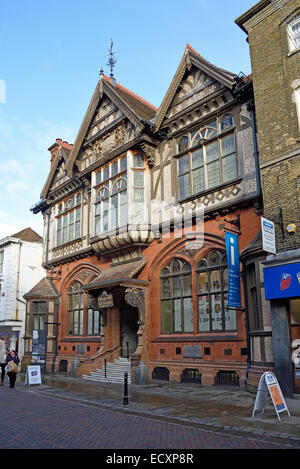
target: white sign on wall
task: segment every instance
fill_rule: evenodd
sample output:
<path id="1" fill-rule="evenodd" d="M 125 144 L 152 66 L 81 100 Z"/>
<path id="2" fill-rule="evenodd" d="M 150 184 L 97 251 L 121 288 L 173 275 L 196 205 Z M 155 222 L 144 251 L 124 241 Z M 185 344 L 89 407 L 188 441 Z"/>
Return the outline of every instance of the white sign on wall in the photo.
<path id="1" fill-rule="evenodd" d="M 25 384 L 30 385 L 28 386 L 35 384 L 42 384 L 41 375 L 41 369 L 40 365 L 28 365 L 27 368 L 25 380 Z"/>
<path id="2" fill-rule="evenodd" d="M 276 250 L 275 231 L 275 227 L 273 222 L 263 217 L 261 217 L 262 238 L 263 248 L 264 251 L 276 254 Z"/>

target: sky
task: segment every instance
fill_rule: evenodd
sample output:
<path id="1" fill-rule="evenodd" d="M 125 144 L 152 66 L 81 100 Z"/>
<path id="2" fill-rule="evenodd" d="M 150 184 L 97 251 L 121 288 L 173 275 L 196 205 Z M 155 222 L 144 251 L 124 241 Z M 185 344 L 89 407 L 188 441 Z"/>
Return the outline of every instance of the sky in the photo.
<path id="1" fill-rule="evenodd" d="M 106 75 L 110 73 L 107 54 L 112 38 L 117 61 L 113 72 L 118 82 L 154 105 L 159 107 L 175 73 L 188 43 L 207 60 L 222 68 L 237 74 L 251 72 L 249 49 L 245 34 L 233 21 L 255 4 L 255 0 L 143 0 L 12 0 L 0 3 L 0 240 L 30 226 L 42 236 L 43 232 L 42 214 L 33 215 L 30 209 L 38 201 L 50 168 L 50 155 L 48 148 L 59 138 L 73 144 L 99 78 L 99 72 L 102 67 Z"/>

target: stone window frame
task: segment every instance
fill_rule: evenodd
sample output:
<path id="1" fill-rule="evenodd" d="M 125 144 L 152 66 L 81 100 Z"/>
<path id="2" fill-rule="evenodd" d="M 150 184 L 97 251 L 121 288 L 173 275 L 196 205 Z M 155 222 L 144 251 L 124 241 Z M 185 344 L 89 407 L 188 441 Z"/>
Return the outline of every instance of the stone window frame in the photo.
<path id="1" fill-rule="evenodd" d="M 56 247 L 59 247 L 74 241 L 81 238 L 82 210 L 82 195 L 80 191 L 73 194 L 64 200 L 59 202 L 56 207 L 57 214 L 56 217 Z"/>
<path id="2" fill-rule="evenodd" d="M 221 186 L 239 177 L 237 138 L 234 110 L 230 110 L 218 117 L 209 120 L 201 125 L 198 129 L 182 135 L 177 139 L 177 155 L 175 155 L 176 160 L 176 172 L 178 181 L 177 188 L 177 199 L 180 201 L 187 198 L 196 197 L 202 192 L 212 191 Z M 235 168 L 236 174 L 228 179 L 224 180 L 223 161 L 230 156 L 235 155 Z M 218 163 L 219 181 L 217 184 L 209 184 L 208 169 L 209 165 Z M 224 154 L 222 148 L 222 140 L 231 135 L 234 135 L 234 151 Z M 207 150 L 209 145 L 213 145 L 217 142 L 218 148 L 218 157 L 211 161 L 207 161 Z M 195 174 L 195 182 L 197 174 L 203 168 L 204 187 L 199 190 L 194 190 L 195 185 L 193 181 Z M 180 193 L 180 179 L 188 177 L 190 190 L 188 195 Z M 203 164 L 199 164 L 193 167 L 193 153 L 202 152 Z M 232 124 L 222 130 L 222 123 L 227 116 L 230 116 Z M 184 169 L 180 171 L 180 161 L 185 159 L 188 163 Z M 193 145 L 196 139 L 198 144 Z"/>
<path id="3" fill-rule="evenodd" d="M 288 40 L 289 52 L 291 53 L 300 50 L 300 15 L 298 15 L 292 20 L 291 20 L 287 26 L 287 32 Z M 298 39 L 299 43 L 294 41 L 298 40 L 295 38 L 295 34 L 292 29 L 298 22 L 299 31 L 299 35 Z"/>

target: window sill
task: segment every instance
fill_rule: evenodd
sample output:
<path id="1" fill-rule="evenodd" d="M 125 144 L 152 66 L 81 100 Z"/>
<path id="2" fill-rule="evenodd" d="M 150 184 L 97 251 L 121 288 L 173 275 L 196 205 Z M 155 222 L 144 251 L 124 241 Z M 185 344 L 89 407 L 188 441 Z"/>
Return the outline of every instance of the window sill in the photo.
<path id="1" fill-rule="evenodd" d="M 300 48 L 296 48 L 298 49 L 295 49 L 291 51 L 287 54 L 287 57 L 290 57 L 299 52 L 300 52 Z"/>
<path id="2" fill-rule="evenodd" d="M 78 238 L 77 238 L 71 241 L 69 241 L 63 244 L 61 244 L 52 248 L 52 252 L 53 250 L 54 252 L 60 249 L 71 245 L 82 240 L 82 238 L 80 237 Z"/>
<path id="3" fill-rule="evenodd" d="M 235 341 L 239 341 L 243 342 L 243 339 L 238 338 L 237 332 L 224 332 L 220 332 L 218 336 L 216 332 L 208 333 L 205 335 L 183 336 L 172 333 L 169 335 L 157 337 L 156 339 L 152 340 L 152 343 L 173 342 L 175 343 L 180 342 L 209 342 L 214 341 L 222 342 Z"/>
<path id="4" fill-rule="evenodd" d="M 184 198 L 177 201 L 180 203 L 185 203 L 193 200 L 196 198 L 203 196 L 232 185 L 240 183 L 242 180 L 242 178 L 236 178 L 220 185 L 215 186 L 200 192 L 194 194 Z"/>

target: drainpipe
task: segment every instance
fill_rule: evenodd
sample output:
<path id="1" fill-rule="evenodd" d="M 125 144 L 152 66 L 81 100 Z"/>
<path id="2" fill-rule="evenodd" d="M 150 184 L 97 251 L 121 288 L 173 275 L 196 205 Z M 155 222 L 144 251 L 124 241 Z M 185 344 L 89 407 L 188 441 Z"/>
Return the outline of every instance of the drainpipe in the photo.
<path id="1" fill-rule="evenodd" d="M 252 98 L 247 104 L 247 110 L 248 110 L 250 114 L 252 133 L 253 142 L 254 150 L 255 168 L 257 185 L 257 192 L 260 196 L 261 194 L 261 182 L 259 164 L 259 154 L 257 142 L 257 134 L 256 123 L 255 110 L 254 101 Z"/>

